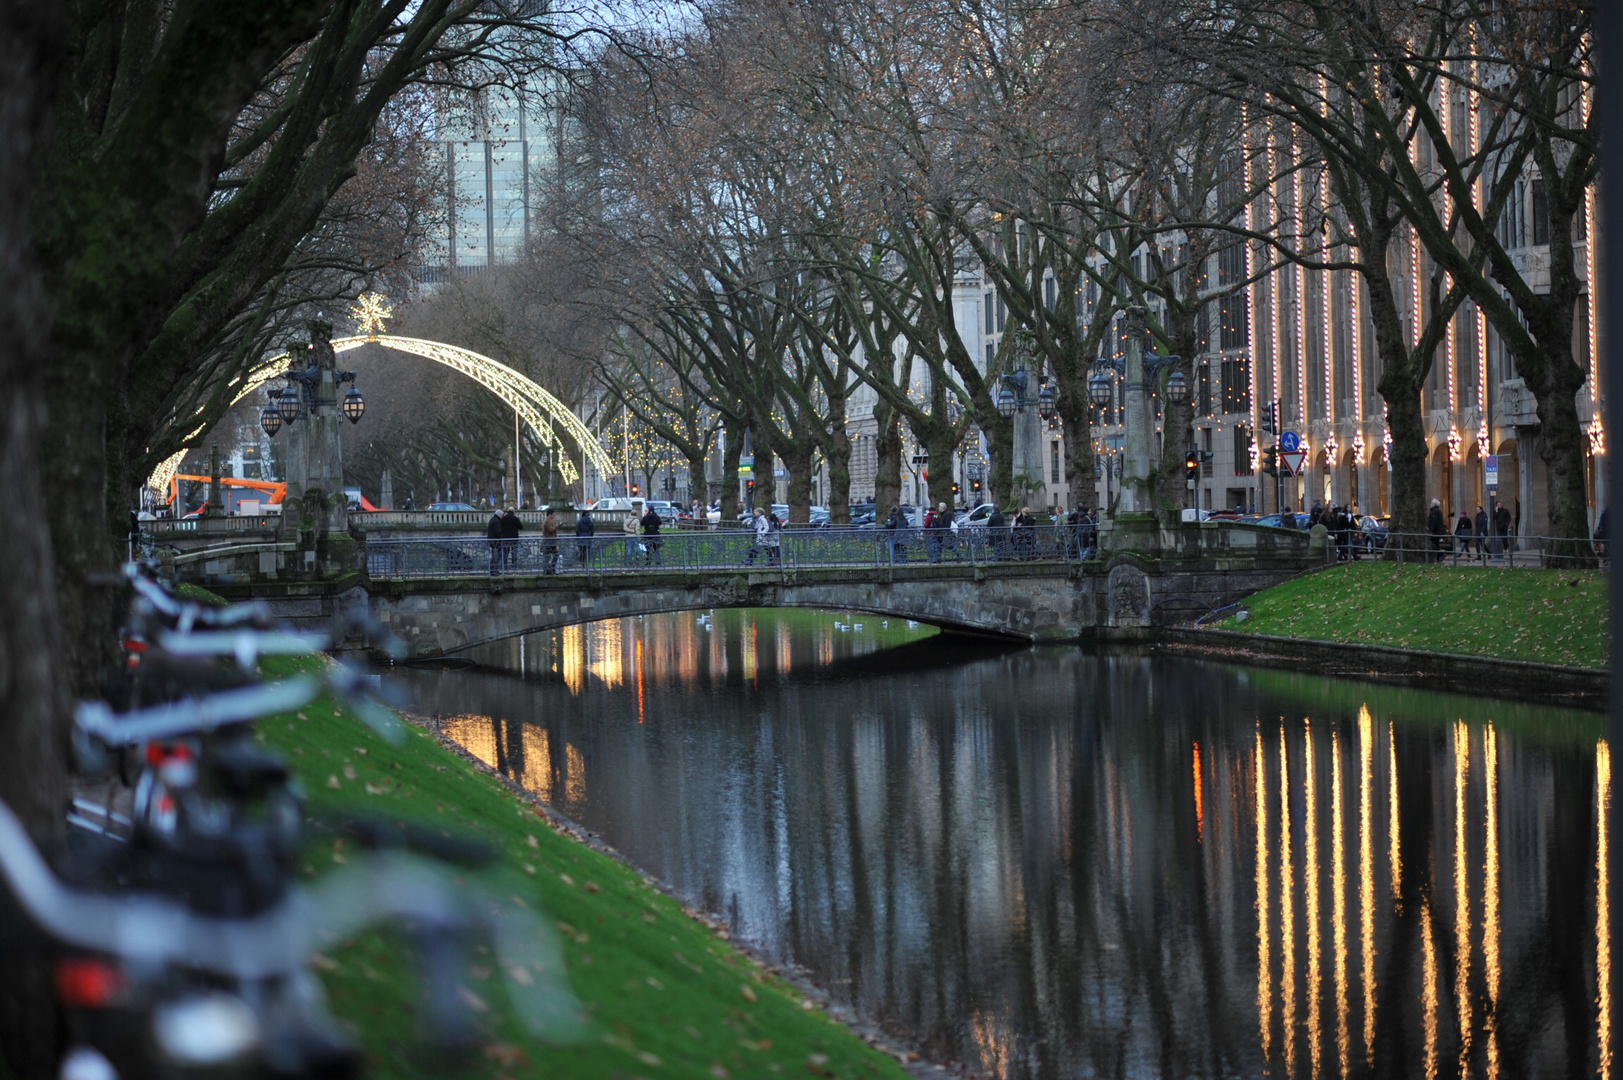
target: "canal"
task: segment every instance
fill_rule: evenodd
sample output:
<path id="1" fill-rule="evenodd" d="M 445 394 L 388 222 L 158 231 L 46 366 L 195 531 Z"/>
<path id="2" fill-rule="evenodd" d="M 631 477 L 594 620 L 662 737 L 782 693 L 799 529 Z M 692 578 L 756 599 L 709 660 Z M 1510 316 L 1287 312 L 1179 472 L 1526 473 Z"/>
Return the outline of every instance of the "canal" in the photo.
<path id="1" fill-rule="evenodd" d="M 1601 717 L 1593 714 L 1151 655 L 1097 655 L 1071 647 L 1003 649 L 941 637 L 920 625 L 850 613 L 718 611 L 608 621 L 486 647 L 479 669 L 406 673 L 420 710 L 438 715 L 456 740 L 589 829 L 777 962 L 801 966 L 836 999 L 942 1061 L 962 1062 L 979 1075 L 1017 1078 L 1590 1075 L 1611 1059 L 1604 814 L 1612 777 Z"/>

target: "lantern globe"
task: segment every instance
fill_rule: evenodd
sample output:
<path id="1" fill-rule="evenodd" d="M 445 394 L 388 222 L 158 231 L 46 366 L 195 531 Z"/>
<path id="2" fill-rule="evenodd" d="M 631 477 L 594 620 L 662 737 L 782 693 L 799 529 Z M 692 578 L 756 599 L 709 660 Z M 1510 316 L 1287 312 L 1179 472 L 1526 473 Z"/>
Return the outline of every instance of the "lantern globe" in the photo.
<path id="1" fill-rule="evenodd" d="M 343 414 L 353 424 L 358 423 L 364 414 L 365 408 L 364 400 L 358 388 L 352 385 L 345 396 L 341 406 Z"/>

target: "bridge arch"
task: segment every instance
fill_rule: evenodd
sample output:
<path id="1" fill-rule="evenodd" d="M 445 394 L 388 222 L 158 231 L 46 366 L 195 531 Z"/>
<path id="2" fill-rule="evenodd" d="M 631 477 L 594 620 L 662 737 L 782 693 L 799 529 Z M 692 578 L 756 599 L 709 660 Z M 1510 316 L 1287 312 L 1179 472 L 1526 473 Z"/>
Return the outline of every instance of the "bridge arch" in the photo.
<path id="1" fill-rule="evenodd" d="M 541 444 L 553 450 L 565 483 L 574 483 L 580 475 L 559 432 L 559 428 L 580 448 L 581 456 L 606 474 L 613 471 L 613 463 L 591 432 L 565 404 L 522 373 L 487 356 L 447 343 L 388 334 L 380 331 L 335 339 L 331 343 L 336 354 L 371 344 L 431 360 L 475 380 L 513 409 Z M 292 362 L 288 353 L 282 352 L 249 371 L 231 400 L 233 406 L 271 381 L 286 375 Z M 148 486 L 160 490 L 166 488 L 186 454 L 194 448 L 189 444 L 207 428 L 202 423 L 187 438 L 187 445 L 158 465 L 148 480 Z"/>

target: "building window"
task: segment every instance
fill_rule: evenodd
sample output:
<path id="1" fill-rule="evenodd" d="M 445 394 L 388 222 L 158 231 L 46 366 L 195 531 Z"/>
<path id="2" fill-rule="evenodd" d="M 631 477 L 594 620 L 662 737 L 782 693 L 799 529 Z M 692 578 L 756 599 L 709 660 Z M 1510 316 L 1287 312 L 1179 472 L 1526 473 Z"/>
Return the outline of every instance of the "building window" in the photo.
<path id="1" fill-rule="evenodd" d="M 1533 237 L 1532 242 L 1534 246 L 1548 244 L 1550 231 L 1549 208 L 1546 188 L 1543 179 L 1534 179 L 1532 183 L 1532 204 L 1531 208 Z"/>
<path id="2" fill-rule="evenodd" d="M 1046 309 L 1050 311 L 1054 310 L 1057 300 L 1057 284 L 1055 280 L 1052 276 L 1044 277 L 1044 300 Z"/>
<path id="3" fill-rule="evenodd" d="M 1249 375 L 1249 364 L 1245 358 L 1229 357 L 1221 361 L 1222 397 L 1222 411 L 1226 413 L 1248 413 L 1251 409 L 1251 393 Z"/>
<path id="4" fill-rule="evenodd" d="M 1203 452 L 1201 467 L 1202 477 L 1209 478 L 1213 475 L 1213 457 L 1212 453 L 1213 441 L 1213 436 L 1211 427 L 1201 428 L 1201 448 Z"/>
<path id="5" fill-rule="evenodd" d="M 1212 390 L 1211 369 L 1209 361 L 1202 360 L 1197 366 L 1197 411 L 1199 415 L 1210 415 L 1212 411 Z"/>
<path id="6" fill-rule="evenodd" d="M 1233 430 L 1233 442 L 1234 476 L 1249 476 L 1253 474 L 1250 451 L 1251 442 L 1249 430 L 1237 425 Z"/>
<path id="7" fill-rule="evenodd" d="M 1061 443 L 1055 439 L 1051 444 L 1051 483 L 1057 485 L 1061 482 Z"/>
<path id="8" fill-rule="evenodd" d="M 983 295 L 985 334 L 990 335 L 995 334 L 994 321 L 994 292 L 986 291 Z"/>

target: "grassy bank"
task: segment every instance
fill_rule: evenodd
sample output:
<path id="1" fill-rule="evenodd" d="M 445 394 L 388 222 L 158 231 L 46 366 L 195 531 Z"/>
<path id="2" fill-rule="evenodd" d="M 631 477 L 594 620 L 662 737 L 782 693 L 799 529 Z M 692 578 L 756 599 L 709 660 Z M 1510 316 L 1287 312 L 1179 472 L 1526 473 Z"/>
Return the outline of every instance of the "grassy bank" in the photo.
<path id="1" fill-rule="evenodd" d="M 260 722 L 263 741 L 292 760 L 306 788 L 313 817 L 354 811 L 440 825 L 485 839 L 520 882 L 516 895 L 558 926 L 572 984 L 590 1018 L 589 1035 L 580 1045 L 556 1048 L 535 1043 L 508 1012 L 500 979 L 487 967 L 475 967 L 469 985 L 487 1042 L 481 1054 L 456 1067 L 426 1053 L 413 1012 L 418 990 L 410 962 L 387 934 L 371 934 L 333 953 L 322 969 L 334 1012 L 353 1026 L 372 1056 L 376 1074 L 388 1077 L 737 1077 L 781 1074 L 851 1077 L 903 1077 L 895 1059 L 870 1047 L 783 981 L 764 971 L 624 865 L 550 828 L 538 809 L 413 727 L 400 746 L 390 746 L 338 706 L 324 700 L 291 715 Z M 315 828 L 304 869 L 313 876 L 345 857 L 346 843 Z M 287 673 L 306 661 L 266 661 L 267 674 Z"/>
<path id="2" fill-rule="evenodd" d="M 1513 659 L 1563 665 L 1602 668 L 1607 665 L 1608 627 L 1605 573 L 1525 569 L 1486 569 L 1361 562 L 1340 565 L 1270 588 L 1244 601 L 1250 617 L 1241 624 L 1231 617 L 1220 627 L 1251 633 Z"/>

